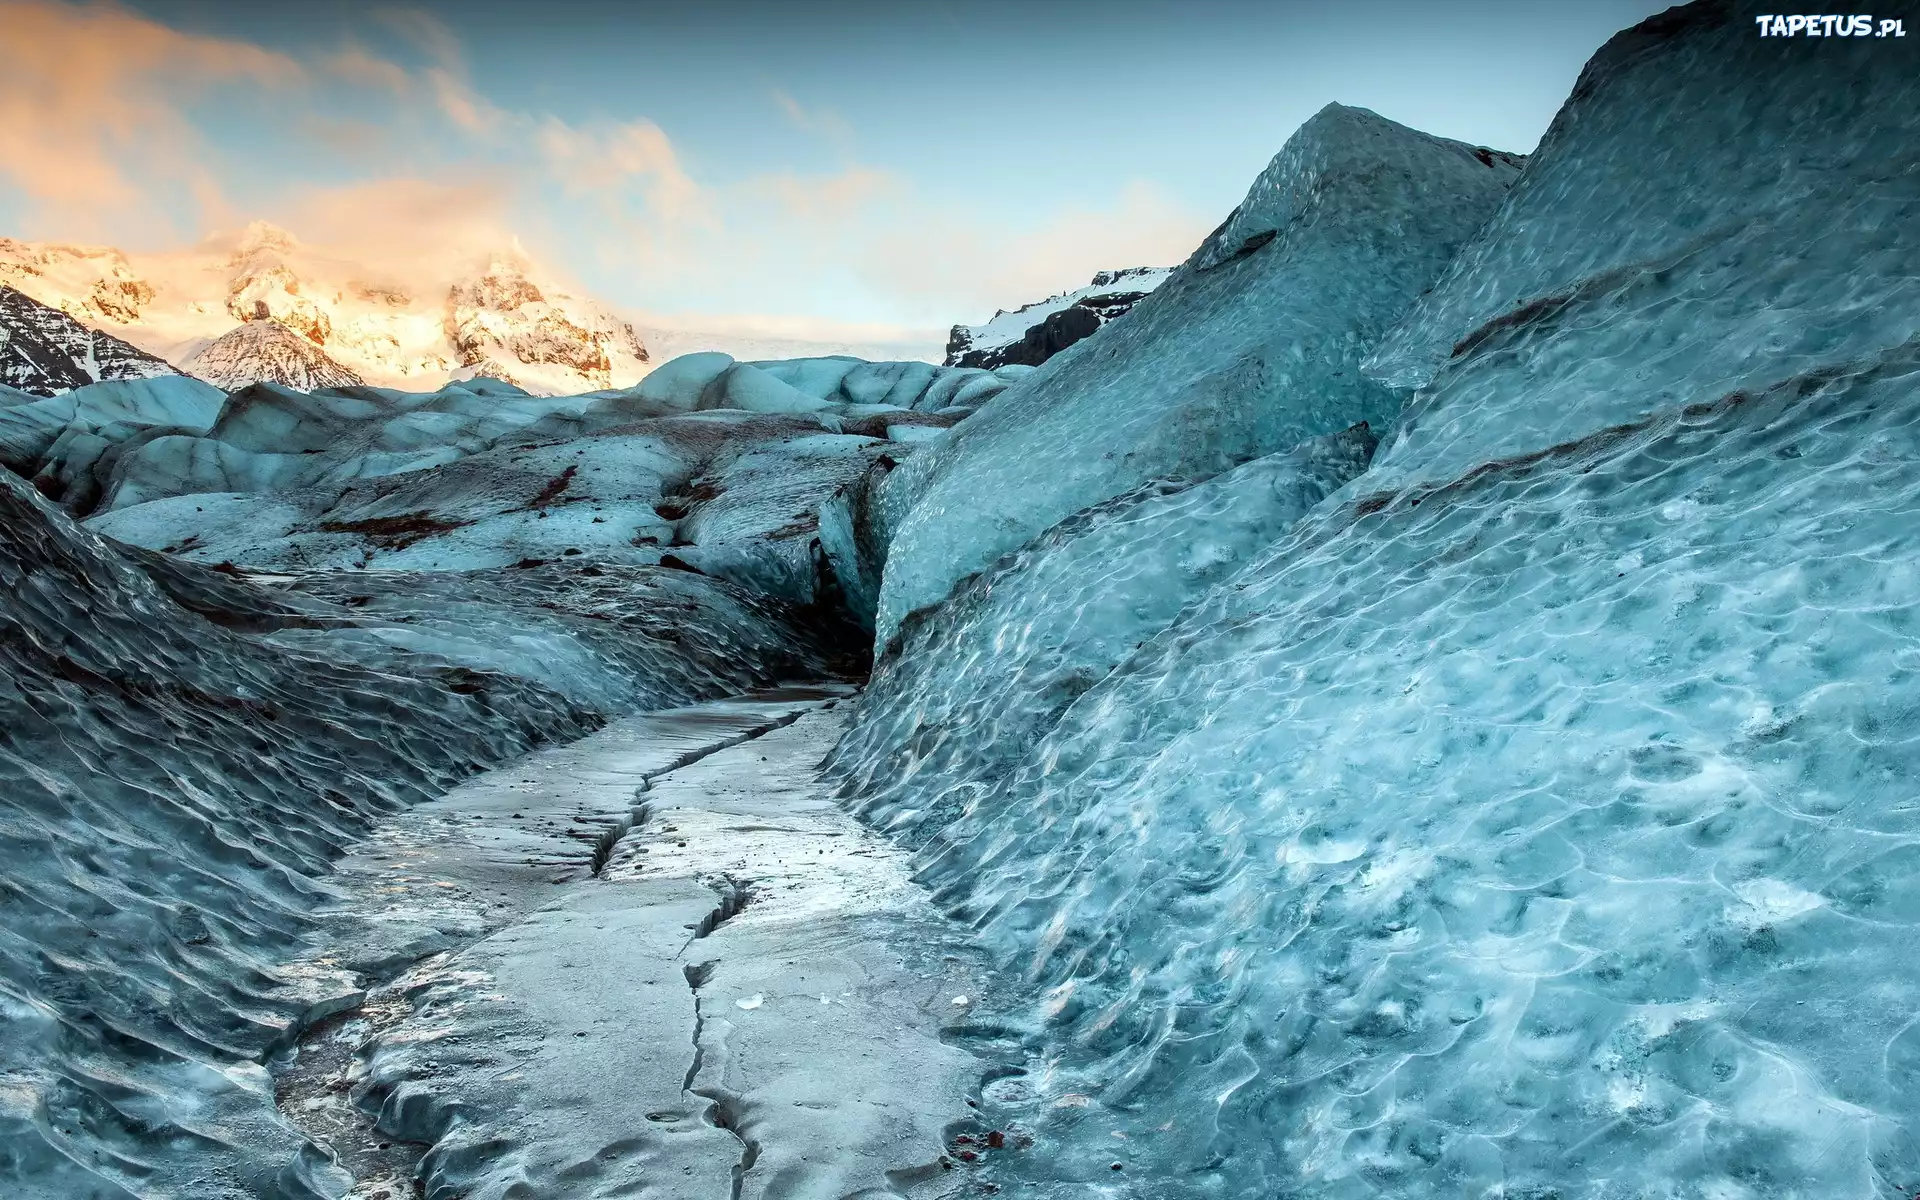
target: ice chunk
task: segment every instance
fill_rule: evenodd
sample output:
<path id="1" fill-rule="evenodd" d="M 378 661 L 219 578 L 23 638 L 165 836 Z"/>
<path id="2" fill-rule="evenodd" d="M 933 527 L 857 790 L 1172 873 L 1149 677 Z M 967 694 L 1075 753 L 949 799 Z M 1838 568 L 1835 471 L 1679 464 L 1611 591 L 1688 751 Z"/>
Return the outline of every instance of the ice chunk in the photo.
<path id="1" fill-rule="evenodd" d="M 837 578 L 823 545 L 822 510 L 830 499 L 858 481 L 891 447 L 874 439 L 848 435 L 818 434 L 747 448 L 690 485 L 691 506 L 678 524 L 675 557 L 701 570 L 732 580 L 757 592 L 802 604 L 823 604 L 836 611 L 845 605 L 845 584 Z"/>
<path id="2" fill-rule="evenodd" d="M 1490 214 L 1517 172 L 1508 158 L 1409 130 L 1363 110 L 1331 106 L 1303 125 L 1254 185 L 1244 204 L 1173 276 L 1116 323 L 1057 355 L 987 404 L 936 450 L 917 456 L 887 480 L 890 548 L 877 628 L 883 647 L 907 614 L 941 601 L 955 584 L 1064 517 L 1157 478 L 1200 478 L 1362 421 L 1384 430 L 1398 411 L 1398 397 L 1359 375 L 1359 360 Z"/>
<path id="3" fill-rule="evenodd" d="M 1683 407 L 1761 389 L 1814 370 L 1864 367 L 1920 330 L 1919 190 L 1910 184 L 1920 121 L 1920 75 L 1877 39 L 1829 38 L 1810 54 L 1805 40 L 1756 36 L 1754 4 L 1686 7 L 1620 35 L 1592 60 L 1498 215 L 1367 363 L 1367 371 L 1397 387 L 1423 387 L 1375 469 L 1380 489 L 1443 482 L 1477 465 L 1532 454 Z"/>
<path id="4" fill-rule="evenodd" d="M 758 361 L 750 365 L 807 394 L 823 400 L 845 400 L 841 386 L 849 372 L 861 364 L 864 360 L 848 356 L 828 356 L 816 358 Z"/>
<path id="5" fill-rule="evenodd" d="M 749 364 L 735 363 L 710 382 L 702 392 L 698 407 L 704 409 L 735 409 L 765 413 L 810 412 L 829 407 L 830 402 L 789 385 L 770 373 Z"/>
<path id="6" fill-rule="evenodd" d="M 31 477 L 39 470 L 64 430 L 71 428 L 77 433 L 96 433 L 109 426 L 118 428 L 117 442 L 145 427 L 166 427 L 196 433 L 208 432 L 226 397 L 205 383 L 184 376 L 171 376 L 98 382 L 51 398 L 28 397 L 26 402 L 0 407 L 0 464 Z"/>
<path id="7" fill-rule="evenodd" d="M 734 363 L 732 356 L 717 352 L 704 352 L 679 356 L 665 363 L 651 372 L 633 389 L 640 399 L 688 412 L 697 407 L 703 390 Z"/>
<path id="8" fill-rule="evenodd" d="M 76 419 L 97 427 L 120 423 L 138 426 L 168 426 L 204 431 L 211 427 L 226 399 L 218 389 L 181 374 L 153 378 L 103 381 L 67 392 L 64 398 L 73 404 Z"/>

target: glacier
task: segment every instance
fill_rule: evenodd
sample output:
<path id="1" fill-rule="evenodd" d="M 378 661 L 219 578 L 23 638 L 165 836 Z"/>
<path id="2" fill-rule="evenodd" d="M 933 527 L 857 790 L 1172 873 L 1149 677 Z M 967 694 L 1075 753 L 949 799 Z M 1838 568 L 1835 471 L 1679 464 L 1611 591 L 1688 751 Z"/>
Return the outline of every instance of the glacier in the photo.
<path id="1" fill-rule="evenodd" d="M 389 628 L 432 639 L 376 605 L 282 596 L 259 583 L 109 543 L 72 522 L 13 475 L 0 474 L 0 567 L 10 599 L 1 614 L 0 832 L 8 863 L 3 896 L 8 915 L 0 973 L 6 1016 L 0 1174 L 9 1196 L 321 1196 L 319 1153 L 275 1117 L 265 1060 L 319 997 L 275 965 L 300 947 L 329 862 L 378 816 L 427 799 L 462 776 L 546 742 L 577 738 L 605 718 L 594 700 L 668 706 L 831 670 L 803 628 L 766 604 L 703 578 L 672 571 L 649 599 L 644 578 L 588 597 L 579 583 L 488 587 L 476 576 L 458 583 L 476 602 L 437 606 L 473 648 L 389 642 L 380 656 L 351 651 Z M 511 674 L 508 649 L 546 660 L 544 671 Z M 403 589 L 413 605 L 428 596 L 416 583 Z M 555 650 L 575 646 L 571 673 Z"/>
<path id="2" fill-rule="evenodd" d="M 1006 535 L 952 501 L 933 457 L 887 557 L 925 564 L 896 591 L 897 651 L 835 763 L 851 804 L 919 840 L 919 877 L 1024 980 L 1021 996 L 974 1028 L 971 1045 L 1005 1063 L 983 1090 L 981 1120 L 1032 1139 L 1030 1151 L 992 1156 L 981 1177 L 1012 1194 L 1040 1196 L 1910 1196 L 1920 1180 L 1912 929 L 1920 852 L 1913 812 L 1914 498 L 1920 485 L 1920 351 L 1909 293 L 1916 275 L 1915 75 L 1872 45 L 1834 43 L 1818 52 L 1753 38 L 1752 5 L 1695 4 L 1646 21 L 1603 47 L 1485 229 L 1362 357 L 1370 380 L 1408 398 L 1369 466 L 1082 690 L 1031 744 L 1004 747 L 972 701 L 1051 681 L 1017 650 L 1021 623 L 981 620 L 982 595 L 1049 577 L 1029 564 L 918 610 Z M 982 671 L 913 659 L 919 645 L 966 648 Z M 1066 593 L 1103 627 L 1121 629 L 1102 598 Z M 1065 522 L 1020 553 L 1068 554 Z M 1116 563 L 1165 552 L 1150 532 Z M 1033 378 L 1068 378 L 1071 352 Z M 1144 319 L 1177 278 L 1111 333 Z"/>
<path id="3" fill-rule="evenodd" d="M 885 647 L 905 616 L 945 600 L 955 584 L 1069 515 L 1158 478 L 1202 477 L 1363 421 L 1384 429 L 1400 408 L 1397 394 L 1361 375 L 1358 363 L 1377 338 L 1489 217 L 1517 173 L 1517 160 L 1407 129 L 1363 110 L 1331 105 L 1302 126 L 1251 189 L 1245 201 L 1178 270 L 1123 318 L 1048 360 L 987 404 L 960 432 L 888 476 L 877 512 L 889 547 L 876 622 L 878 644 Z"/>
<path id="4" fill-rule="evenodd" d="M 1589 62 L 1537 150 L 1523 160 L 1334 104 L 1300 127 L 1216 232 L 1127 312 L 1034 367 L 683 355 L 630 386 L 556 397 L 480 375 L 426 393 L 360 385 L 218 389 L 181 375 L 92 383 L 49 398 L 0 389 L 0 906 L 0 1192 L 27 1197 L 837 1197 L 1221 1200 L 1244 1197 L 1909 1198 L 1920 1192 L 1920 761 L 1920 305 L 1920 78 L 1885 41 L 1758 39 L 1748 0 L 1698 0 L 1617 34 Z M 539 331 L 474 320 L 473 344 L 539 356 Z M 503 270 L 470 298 L 489 313 L 524 299 Z"/>

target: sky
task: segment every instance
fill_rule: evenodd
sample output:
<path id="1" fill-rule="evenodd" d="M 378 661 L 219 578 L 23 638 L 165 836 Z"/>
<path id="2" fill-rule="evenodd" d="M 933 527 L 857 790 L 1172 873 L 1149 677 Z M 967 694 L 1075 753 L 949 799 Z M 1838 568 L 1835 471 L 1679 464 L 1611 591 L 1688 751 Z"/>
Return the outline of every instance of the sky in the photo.
<path id="1" fill-rule="evenodd" d="M 907 340 L 1077 285 L 1101 268 L 1177 263 L 1229 212 L 1290 132 L 1329 101 L 1357 105 L 1427 132 L 1521 153 L 1532 150 L 1587 59 L 1611 34 L 1667 6 L 1660 0 L 714 0 L 543 0 L 370 3 L 359 0 L 153 0 L 124 4 L 0 1 L 0 236 L 107 244 L 142 252 L 187 247 L 264 218 L 308 240 L 377 262 L 439 264 L 513 243 L 582 289 L 631 313 L 781 336 Z"/>

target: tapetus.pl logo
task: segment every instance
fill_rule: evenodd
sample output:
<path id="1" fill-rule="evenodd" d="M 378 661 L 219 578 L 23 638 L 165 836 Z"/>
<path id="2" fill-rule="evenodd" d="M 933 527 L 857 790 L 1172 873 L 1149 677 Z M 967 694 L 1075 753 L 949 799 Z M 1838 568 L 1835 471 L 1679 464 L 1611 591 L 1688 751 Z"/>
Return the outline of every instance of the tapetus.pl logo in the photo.
<path id="1" fill-rule="evenodd" d="M 1903 20 L 1888 18 L 1876 19 L 1869 15 L 1824 15 L 1762 15 L 1755 18 L 1761 37 L 1905 37 Z"/>

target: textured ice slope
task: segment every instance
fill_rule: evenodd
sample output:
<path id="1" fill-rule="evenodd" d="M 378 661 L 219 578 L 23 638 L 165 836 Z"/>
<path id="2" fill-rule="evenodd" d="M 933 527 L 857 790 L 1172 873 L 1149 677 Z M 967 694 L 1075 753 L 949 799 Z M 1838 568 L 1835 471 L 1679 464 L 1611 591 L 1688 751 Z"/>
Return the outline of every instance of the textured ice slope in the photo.
<path id="1" fill-rule="evenodd" d="M 463 628 L 417 628 L 403 612 L 382 616 L 372 590 L 326 604 L 155 555 L 120 550 L 62 516 L 15 476 L 0 471 L 0 841 L 7 867 L 0 889 L 0 1016 L 0 1194 L 30 1200 L 136 1196 L 194 1199 L 317 1195 L 316 1156 L 277 1116 L 262 1059 L 321 998 L 304 980 L 272 969 L 298 941 L 330 860 L 378 814 L 432 795 L 455 779 L 549 739 L 579 736 L 599 719 L 587 702 L 676 704 L 823 669 L 803 634 L 769 610 L 694 575 L 649 589 L 644 577 L 597 596 L 591 581 L 486 588 L 484 576 L 467 577 Z M 379 640 L 382 625 L 393 633 L 373 667 L 357 665 L 348 639 Z M 426 606 L 434 585 L 422 579 L 409 588 L 411 603 Z"/>
<path id="2" fill-rule="evenodd" d="M 1514 159 L 1409 130 L 1363 110 L 1333 105 L 1306 122 L 1254 184 L 1245 201 L 1173 276 L 1113 326 L 1057 355 L 995 399 L 937 450 L 918 456 L 888 478 L 881 515 L 892 535 L 878 618 L 878 641 L 884 646 L 907 614 L 943 600 L 958 580 L 981 570 L 1062 518 L 1158 478 L 1199 478 L 1365 420 L 1382 430 L 1400 407 L 1397 395 L 1361 377 L 1358 364 L 1376 340 L 1491 214 L 1517 172 Z"/>
<path id="3" fill-rule="evenodd" d="M 946 606 L 909 619 L 899 645 L 877 664 L 853 726 L 836 751 L 834 774 L 861 799 L 865 815 L 897 837 L 917 844 L 1024 757 L 1067 707 L 1199 597 L 1273 542 L 1320 500 L 1363 470 L 1375 443 L 1365 426 L 1307 441 L 1292 451 L 1256 460 L 1196 485 L 1156 482 L 1070 517 L 963 586 Z"/>
<path id="4" fill-rule="evenodd" d="M 1689 6 L 1619 36 L 1590 64 L 1485 237 L 1465 252 L 1367 364 L 1368 373 L 1395 387 L 1425 387 L 1376 465 L 1374 487 L 1445 481 L 1484 463 L 1545 449 L 1659 412 L 1817 372 L 1864 364 L 1920 330 L 1920 242 L 1916 242 L 1920 66 L 1900 42 L 1847 38 L 1812 41 L 1756 37 L 1757 4 Z"/>
<path id="5" fill-rule="evenodd" d="M 923 876 L 1027 977 L 1034 1003 L 996 1042 L 1031 1068 L 986 1087 L 985 1117 L 1038 1136 L 1033 1152 L 992 1158 L 992 1178 L 1018 1196 L 1906 1197 L 1920 1189 L 1920 812 L 1912 783 L 1920 773 L 1920 359 L 1911 310 L 1860 304 L 1913 286 L 1920 76 L 1886 44 L 1757 43 L 1747 8 L 1699 4 L 1622 34 L 1596 57 L 1506 209 L 1397 341 L 1447 357 L 1376 464 L 1077 700 L 1021 761 L 935 814 L 946 823 L 922 852 Z M 1812 194 L 1852 199 L 1820 207 L 1818 243 L 1744 241 L 1740 229 L 1793 227 Z M 879 817 L 942 804 L 936 771 L 917 787 L 871 792 Z M 1480 263 L 1515 263 L 1519 281 L 1485 313 L 1471 307 Z M 1713 253 L 1669 255 L 1676 229 L 1724 229 Z M 1757 189 L 1749 164 L 1766 161 L 1786 183 Z M 964 694 L 925 700 L 930 710 L 965 711 Z M 1543 308 L 1527 278 L 1570 298 Z M 1509 305 L 1515 319 L 1469 339 Z M 958 603 L 928 622 L 968 619 Z"/>

